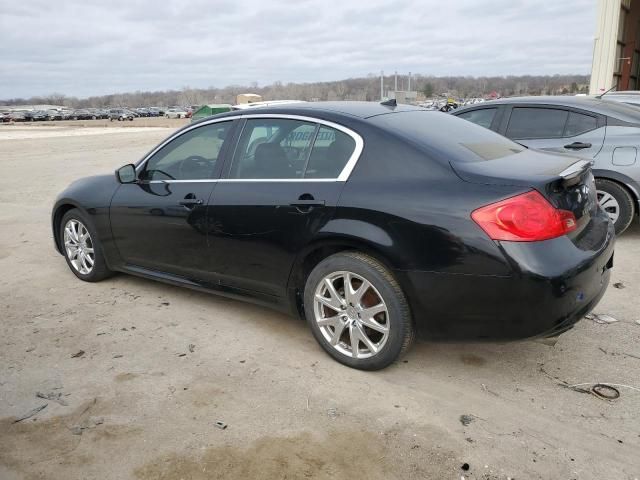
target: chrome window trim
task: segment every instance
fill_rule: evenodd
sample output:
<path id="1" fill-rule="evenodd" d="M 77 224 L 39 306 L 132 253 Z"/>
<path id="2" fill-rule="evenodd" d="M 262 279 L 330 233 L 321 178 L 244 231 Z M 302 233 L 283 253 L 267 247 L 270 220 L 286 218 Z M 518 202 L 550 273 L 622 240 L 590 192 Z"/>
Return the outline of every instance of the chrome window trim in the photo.
<path id="1" fill-rule="evenodd" d="M 151 184 L 174 183 L 227 183 L 250 182 L 299 182 L 303 181 L 306 182 L 330 182 L 337 183 L 342 181 L 335 178 L 324 179 L 310 178 L 270 179 L 204 179 L 182 180 L 174 180 L 170 179 L 164 180 L 156 180 L 146 181 L 145 183 Z"/>
<path id="2" fill-rule="evenodd" d="M 227 179 L 223 178 L 217 179 L 193 180 L 165 180 L 151 181 L 148 183 L 168 183 L 205 182 L 292 182 L 347 182 L 360 157 L 364 146 L 364 142 L 361 136 L 352 130 L 339 124 L 326 120 L 302 115 L 282 114 L 254 113 L 208 120 L 204 122 L 195 124 L 170 136 L 144 157 L 136 166 L 136 173 L 140 172 L 151 157 L 166 145 L 175 139 L 192 130 L 207 125 L 240 119 L 273 118 L 287 119 L 311 122 L 330 127 L 340 131 L 350 136 L 355 142 L 355 147 L 345 166 L 338 176 L 334 178 L 295 178 L 273 179 Z"/>

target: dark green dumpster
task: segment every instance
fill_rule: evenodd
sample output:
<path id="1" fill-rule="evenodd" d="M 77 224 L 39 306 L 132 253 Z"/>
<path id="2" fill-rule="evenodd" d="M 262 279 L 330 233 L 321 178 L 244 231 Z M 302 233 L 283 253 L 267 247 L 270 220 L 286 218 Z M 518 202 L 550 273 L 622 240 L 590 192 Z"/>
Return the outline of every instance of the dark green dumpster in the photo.
<path id="1" fill-rule="evenodd" d="M 232 106 L 228 104 L 213 104 L 211 105 L 203 105 L 192 115 L 191 122 L 199 120 L 206 117 L 220 113 L 228 112 L 232 110 Z"/>

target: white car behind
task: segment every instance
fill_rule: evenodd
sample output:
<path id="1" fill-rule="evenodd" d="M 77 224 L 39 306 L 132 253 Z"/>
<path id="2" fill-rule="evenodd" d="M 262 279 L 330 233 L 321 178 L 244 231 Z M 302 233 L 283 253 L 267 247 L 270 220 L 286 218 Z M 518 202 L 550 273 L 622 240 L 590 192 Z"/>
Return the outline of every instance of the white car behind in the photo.
<path id="1" fill-rule="evenodd" d="M 185 118 L 187 117 L 187 113 L 183 108 L 177 107 L 171 107 L 165 111 L 165 117 L 168 118 Z"/>

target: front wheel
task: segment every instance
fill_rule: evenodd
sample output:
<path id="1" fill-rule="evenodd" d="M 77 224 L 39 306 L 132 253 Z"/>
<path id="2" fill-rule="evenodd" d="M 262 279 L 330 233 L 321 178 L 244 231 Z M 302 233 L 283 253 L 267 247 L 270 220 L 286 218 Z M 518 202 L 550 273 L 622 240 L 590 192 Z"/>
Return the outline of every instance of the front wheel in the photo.
<path id="1" fill-rule="evenodd" d="M 70 270 L 80 279 L 89 282 L 96 282 L 109 277 L 112 273 L 108 268 L 102 252 L 102 248 L 93 224 L 88 216 L 78 209 L 72 209 L 65 214 L 60 223 L 60 235 L 62 250 Z"/>
<path id="2" fill-rule="evenodd" d="M 409 307 L 402 289 L 390 271 L 374 258 L 358 252 L 344 252 L 327 257 L 314 268 L 307 279 L 304 294 L 305 316 L 317 341 L 328 354 L 341 363 L 350 367 L 365 370 L 378 370 L 386 367 L 402 356 L 410 348 L 414 335 Z"/>
<path id="3" fill-rule="evenodd" d="M 616 182 L 608 179 L 597 178 L 595 181 L 596 185 L 598 203 L 610 217 L 614 225 L 616 235 L 622 234 L 629 226 L 633 220 L 634 214 L 634 200 L 625 188 Z"/>

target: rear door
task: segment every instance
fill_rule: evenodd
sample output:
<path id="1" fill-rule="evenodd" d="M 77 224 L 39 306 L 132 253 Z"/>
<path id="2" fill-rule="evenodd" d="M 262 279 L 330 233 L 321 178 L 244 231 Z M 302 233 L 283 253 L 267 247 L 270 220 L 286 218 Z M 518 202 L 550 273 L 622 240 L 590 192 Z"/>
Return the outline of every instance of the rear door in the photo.
<path id="1" fill-rule="evenodd" d="M 247 118 L 235 148 L 235 153 L 213 195 L 208 212 L 210 225 L 209 244 L 223 285 L 275 297 L 284 296 L 291 268 L 300 249 L 313 239 L 333 215 L 346 178 L 362 148 L 362 140 L 358 135 L 341 126 L 317 120 L 292 116 L 266 116 L 258 115 Z"/>
<path id="2" fill-rule="evenodd" d="M 601 116 L 580 110 L 553 106 L 528 106 L 513 106 L 503 120 L 500 133 L 517 142 L 532 148 L 557 153 L 572 154 L 593 159 L 603 146 L 605 134 L 605 120 Z"/>

